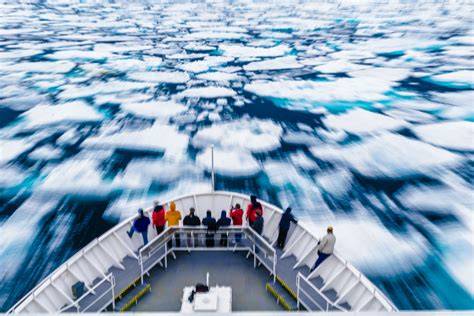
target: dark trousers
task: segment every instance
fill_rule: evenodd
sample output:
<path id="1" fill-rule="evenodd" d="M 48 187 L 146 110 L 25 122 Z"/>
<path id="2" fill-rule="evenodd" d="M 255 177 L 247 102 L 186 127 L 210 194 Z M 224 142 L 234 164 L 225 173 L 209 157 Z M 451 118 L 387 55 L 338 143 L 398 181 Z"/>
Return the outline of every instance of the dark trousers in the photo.
<path id="1" fill-rule="evenodd" d="M 222 233 L 220 236 L 220 246 L 225 247 L 227 247 L 228 240 L 227 235 L 226 233 Z"/>
<path id="2" fill-rule="evenodd" d="M 318 252 L 318 257 L 311 271 L 313 271 L 324 261 L 332 254 L 326 254 L 319 251 Z"/>
<path id="3" fill-rule="evenodd" d="M 156 227 L 157 235 L 159 235 L 164 231 L 165 227 L 166 226 L 154 226 Z"/>
<path id="4" fill-rule="evenodd" d="M 281 249 L 283 249 L 285 245 L 286 240 L 288 232 L 288 229 L 281 229 L 280 227 L 277 243 L 277 247 Z"/>
<path id="5" fill-rule="evenodd" d="M 214 234 L 208 233 L 206 233 L 205 237 L 205 241 L 206 247 L 214 247 Z"/>
<path id="6" fill-rule="evenodd" d="M 240 243 L 240 242 L 242 238 L 242 234 L 240 233 L 236 233 L 235 236 L 235 242 L 236 244 Z"/>
<path id="7" fill-rule="evenodd" d="M 176 247 L 180 247 L 180 236 L 177 232 L 174 236 L 175 242 Z M 168 245 L 168 249 L 172 248 L 172 239 L 170 239 L 167 244 Z"/>

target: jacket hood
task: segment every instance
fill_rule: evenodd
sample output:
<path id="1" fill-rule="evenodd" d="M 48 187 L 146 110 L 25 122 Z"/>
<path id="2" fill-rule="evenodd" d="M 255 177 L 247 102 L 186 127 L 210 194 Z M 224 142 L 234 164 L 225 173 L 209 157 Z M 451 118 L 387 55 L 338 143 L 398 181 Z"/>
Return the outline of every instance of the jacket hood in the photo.
<path id="1" fill-rule="evenodd" d="M 226 211 L 224 210 L 222 210 L 221 213 L 221 218 L 223 218 L 223 219 L 227 217 L 226 215 Z"/>
<path id="2" fill-rule="evenodd" d="M 176 204 L 173 202 L 171 202 L 170 205 L 170 211 L 174 211 L 172 212 L 176 211 Z"/>

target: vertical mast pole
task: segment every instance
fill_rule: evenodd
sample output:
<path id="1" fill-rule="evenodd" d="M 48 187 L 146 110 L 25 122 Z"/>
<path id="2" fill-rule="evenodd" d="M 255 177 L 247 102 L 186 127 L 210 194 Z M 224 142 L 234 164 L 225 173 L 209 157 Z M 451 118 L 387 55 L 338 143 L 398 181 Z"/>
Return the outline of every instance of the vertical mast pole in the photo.
<path id="1" fill-rule="evenodd" d="M 211 178 L 212 184 L 211 182 L 212 187 L 211 188 L 211 192 L 214 192 L 215 188 L 215 181 L 214 164 L 214 145 L 211 145 Z"/>

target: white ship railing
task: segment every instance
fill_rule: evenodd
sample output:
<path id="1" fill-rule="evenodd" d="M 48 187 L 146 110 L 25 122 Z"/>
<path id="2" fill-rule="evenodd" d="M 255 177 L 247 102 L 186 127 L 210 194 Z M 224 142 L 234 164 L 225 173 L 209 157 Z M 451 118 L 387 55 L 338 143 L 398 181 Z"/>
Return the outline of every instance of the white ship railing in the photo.
<path id="1" fill-rule="evenodd" d="M 131 239 L 126 235 L 126 231 L 130 228 L 136 216 L 132 217 L 118 224 L 98 238 L 94 240 L 60 266 L 36 286 L 10 309 L 8 313 L 28 312 L 45 313 L 59 312 L 66 306 L 77 306 L 77 301 L 73 298 L 71 287 L 75 282 L 80 281 L 84 282 L 89 290 L 93 289 L 92 281 L 98 278 L 106 279 L 110 268 L 114 266 L 123 267 L 121 262 L 127 255 L 139 260 L 139 250 L 143 244 L 140 236 L 135 236 Z M 342 288 L 336 291 L 344 297 L 356 300 L 360 300 L 351 294 L 354 287 L 364 292 L 363 299 L 371 301 L 376 300 L 378 310 L 392 311 L 398 309 L 373 284 L 354 267 L 336 252 L 307 278 L 320 276 L 331 285 L 338 276 L 330 276 L 334 271 L 330 264 L 345 269 L 343 273 L 350 273 L 352 278 L 357 279 L 357 284 L 347 288 Z M 237 193 L 220 191 L 215 192 L 186 195 L 173 199 L 179 210 L 186 212 L 190 207 L 195 207 L 197 216 L 204 218 L 207 210 L 211 210 L 214 217 L 218 217 L 222 209 L 227 210 L 236 203 L 240 203 L 243 210 L 250 203 L 249 196 Z M 297 266 L 311 266 L 316 258 L 314 246 L 319 239 L 300 221 L 292 234 L 289 238 L 282 258 L 289 256 L 297 257 Z M 264 211 L 265 224 L 263 234 L 272 244 L 276 241 L 278 230 L 278 223 L 283 210 L 271 204 L 261 201 Z M 156 233 L 150 226 L 149 233 L 154 240 Z M 350 306 L 361 304 L 367 307 L 363 302 L 356 301 Z M 168 208 L 171 201 L 162 202 Z M 145 210 L 150 216 L 152 208 Z"/>
<path id="2" fill-rule="evenodd" d="M 261 236 L 250 227 L 232 226 L 220 228 L 211 234 L 216 235 L 227 234 L 227 246 L 215 246 L 211 247 L 197 246 L 194 243 L 196 236 L 203 241 L 208 233 L 207 227 L 189 227 L 183 226 L 181 227 L 169 227 L 161 234 L 157 236 L 146 245 L 139 250 L 140 277 L 143 284 L 144 276 L 157 264 L 163 261 L 166 269 L 168 255 L 174 251 L 247 251 L 254 256 L 254 266 L 257 266 L 257 261 L 267 269 L 276 281 L 276 273 L 277 257 L 275 249 Z M 241 234 L 243 240 L 247 240 L 252 244 L 245 246 L 236 245 L 232 246 L 230 240 L 235 239 L 236 234 Z M 182 244 L 186 244 L 186 246 L 175 247 L 173 243 L 170 248 L 168 244 L 177 233 L 185 236 L 185 238 L 181 238 Z M 192 245 L 187 244 L 190 238 Z M 267 261 L 271 261 L 270 265 Z"/>

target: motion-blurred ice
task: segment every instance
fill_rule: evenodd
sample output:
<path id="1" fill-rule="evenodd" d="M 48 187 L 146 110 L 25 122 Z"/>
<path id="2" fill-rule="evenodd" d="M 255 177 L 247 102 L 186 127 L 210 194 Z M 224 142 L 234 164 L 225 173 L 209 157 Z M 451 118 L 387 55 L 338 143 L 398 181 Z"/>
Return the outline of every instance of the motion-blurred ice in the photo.
<path id="1" fill-rule="evenodd" d="M 472 170 L 474 149 L 474 56 L 473 2 L 369 2 L 337 1 L 219 2 L 114 1 L 102 4 L 96 1 L 0 1 L 0 311 L 4 311 L 68 257 L 122 219 L 156 199 L 209 190 L 211 145 L 215 147 L 217 188 L 255 194 L 284 208 L 288 205 L 319 234 L 331 223 L 338 239 L 337 248 L 387 294 L 400 309 L 474 309 L 474 271 Z"/>

